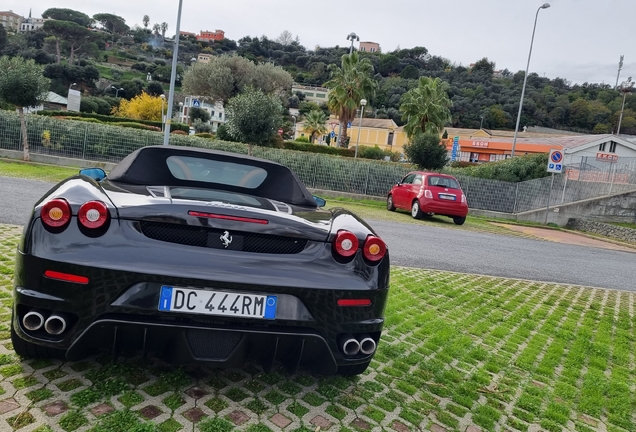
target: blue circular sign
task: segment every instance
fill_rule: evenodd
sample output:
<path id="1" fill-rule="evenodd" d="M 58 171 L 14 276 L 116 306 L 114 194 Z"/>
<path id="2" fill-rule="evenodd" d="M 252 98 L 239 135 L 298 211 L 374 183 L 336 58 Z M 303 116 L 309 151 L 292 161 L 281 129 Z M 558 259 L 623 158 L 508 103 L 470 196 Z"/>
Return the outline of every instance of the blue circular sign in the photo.
<path id="1" fill-rule="evenodd" d="M 557 163 L 561 162 L 562 158 L 563 160 L 563 155 L 560 151 L 556 151 L 552 153 L 551 158 L 552 162 Z"/>

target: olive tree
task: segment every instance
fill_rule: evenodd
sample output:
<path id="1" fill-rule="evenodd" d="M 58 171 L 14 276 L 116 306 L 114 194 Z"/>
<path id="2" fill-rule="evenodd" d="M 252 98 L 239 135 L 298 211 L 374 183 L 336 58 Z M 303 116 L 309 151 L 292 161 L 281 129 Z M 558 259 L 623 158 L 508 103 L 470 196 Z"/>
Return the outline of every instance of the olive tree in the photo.
<path id="1" fill-rule="evenodd" d="M 23 159 L 28 162 L 30 158 L 25 116 L 24 108 L 37 106 L 45 100 L 48 93 L 50 82 L 43 74 L 43 67 L 35 63 L 34 60 L 26 60 L 21 57 L 15 57 L 11 58 L 4 56 L 0 58 L 0 99 L 17 107 L 20 119 L 22 140 L 24 155 Z"/>
<path id="2" fill-rule="evenodd" d="M 448 156 L 446 147 L 441 143 L 440 136 L 435 133 L 420 133 L 411 138 L 409 143 L 404 146 L 404 152 L 408 159 L 422 169 L 427 170 L 438 170 L 444 167 L 448 161 Z"/>
<path id="3" fill-rule="evenodd" d="M 237 141 L 249 144 L 249 153 L 251 154 L 252 144 L 261 145 L 266 145 L 275 133 L 281 119 L 282 107 L 278 98 L 274 96 L 268 95 L 259 89 L 254 89 L 248 88 L 243 93 L 236 96 L 229 100 L 226 110 L 227 121 L 226 125 L 229 135 Z"/>

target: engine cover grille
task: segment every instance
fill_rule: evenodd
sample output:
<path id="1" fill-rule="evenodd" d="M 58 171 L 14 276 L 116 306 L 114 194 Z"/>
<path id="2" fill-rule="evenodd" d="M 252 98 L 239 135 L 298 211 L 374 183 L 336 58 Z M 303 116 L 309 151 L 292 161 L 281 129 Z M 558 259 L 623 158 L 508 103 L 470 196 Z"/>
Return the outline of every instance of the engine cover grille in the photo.
<path id="1" fill-rule="evenodd" d="M 297 254 L 304 250 L 307 244 L 307 240 L 303 239 L 271 235 L 236 231 L 229 232 L 219 229 L 150 221 L 140 221 L 141 230 L 144 235 L 155 240 L 192 246 L 232 250 L 255 253 L 278 254 Z"/>

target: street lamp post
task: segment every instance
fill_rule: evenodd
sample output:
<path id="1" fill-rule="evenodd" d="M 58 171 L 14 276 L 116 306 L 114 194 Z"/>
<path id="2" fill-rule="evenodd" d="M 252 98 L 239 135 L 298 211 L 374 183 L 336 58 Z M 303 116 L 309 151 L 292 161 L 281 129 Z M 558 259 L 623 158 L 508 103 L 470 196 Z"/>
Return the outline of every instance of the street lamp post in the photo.
<path id="1" fill-rule="evenodd" d="M 116 87 L 111 85 L 111 88 L 116 90 L 116 98 L 118 97 L 118 93 L 119 91 L 123 91 L 125 89 L 123 88 L 116 88 Z"/>
<path id="2" fill-rule="evenodd" d="M 296 116 L 292 116 L 293 120 L 293 132 L 292 139 L 295 139 L 296 127 L 297 118 Z"/>
<path id="3" fill-rule="evenodd" d="M 347 36 L 347 40 L 351 40 L 351 45 L 349 54 L 351 55 L 353 51 L 353 47 L 354 41 L 359 41 L 359 37 L 356 33 L 352 32 Z"/>
<path id="4" fill-rule="evenodd" d="M 175 85 L 177 70 L 178 53 L 179 47 L 181 17 L 183 0 L 179 0 L 176 28 L 176 35 L 174 41 L 174 45 L 172 65 L 170 84 L 168 102 L 168 110 L 165 125 L 163 145 L 169 145 L 170 129 L 171 118 L 172 119 L 174 99 Z"/>
<path id="5" fill-rule="evenodd" d="M 161 109 L 161 113 L 162 129 L 161 127 L 162 132 L 164 131 L 164 127 L 165 121 L 164 112 L 165 94 L 161 94 L 163 95 L 160 95 L 162 105 Z"/>
<path id="6" fill-rule="evenodd" d="M 355 151 L 354 158 L 355 159 L 357 158 L 359 143 L 361 131 L 362 121 L 365 107 L 367 103 L 367 99 L 363 99 L 360 101 L 361 107 L 362 105 L 361 111 L 358 134 Z"/>
<path id="7" fill-rule="evenodd" d="M 616 135 L 619 135 L 621 127 L 623 115 L 624 108 L 627 94 L 633 91 L 634 82 L 632 82 L 632 77 L 629 77 L 627 81 L 621 84 L 621 86 L 620 90 L 623 94 L 623 98 L 621 112 L 617 129 L 617 131 Z"/>
<path id="8" fill-rule="evenodd" d="M 516 124 L 512 147 L 511 154 L 511 158 L 514 157 L 516 142 L 520 123 L 520 119 L 522 111 L 523 103 L 528 75 L 529 67 L 532 51 L 533 42 L 534 38 L 539 11 L 542 9 L 546 9 L 550 7 L 550 3 L 545 3 L 538 8 L 536 13 L 533 30 L 529 53 L 526 71 L 525 73 L 521 96 L 519 109 Z"/>

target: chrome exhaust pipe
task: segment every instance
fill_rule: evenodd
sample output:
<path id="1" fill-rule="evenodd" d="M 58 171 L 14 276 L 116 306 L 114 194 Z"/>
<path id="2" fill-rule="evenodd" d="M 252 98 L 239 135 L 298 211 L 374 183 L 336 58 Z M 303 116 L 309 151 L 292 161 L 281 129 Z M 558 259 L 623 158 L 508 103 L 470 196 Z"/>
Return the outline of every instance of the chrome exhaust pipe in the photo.
<path id="1" fill-rule="evenodd" d="M 358 354 L 360 350 L 360 343 L 351 335 L 347 335 L 343 337 L 342 348 L 343 351 L 346 356 L 354 356 Z"/>
<path id="2" fill-rule="evenodd" d="M 360 352 L 365 355 L 370 355 L 374 353 L 376 349 L 376 344 L 375 340 L 368 336 L 365 336 L 360 342 Z"/>
<path id="3" fill-rule="evenodd" d="M 22 322 L 24 328 L 30 331 L 36 331 L 40 329 L 44 325 L 45 321 L 44 312 L 36 309 L 33 309 L 24 315 Z"/>
<path id="4" fill-rule="evenodd" d="M 53 313 L 45 322 L 44 327 L 46 332 L 52 335 L 59 335 L 63 333 L 66 329 L 67 325 L 66 320 L 62 315 Z"/>

